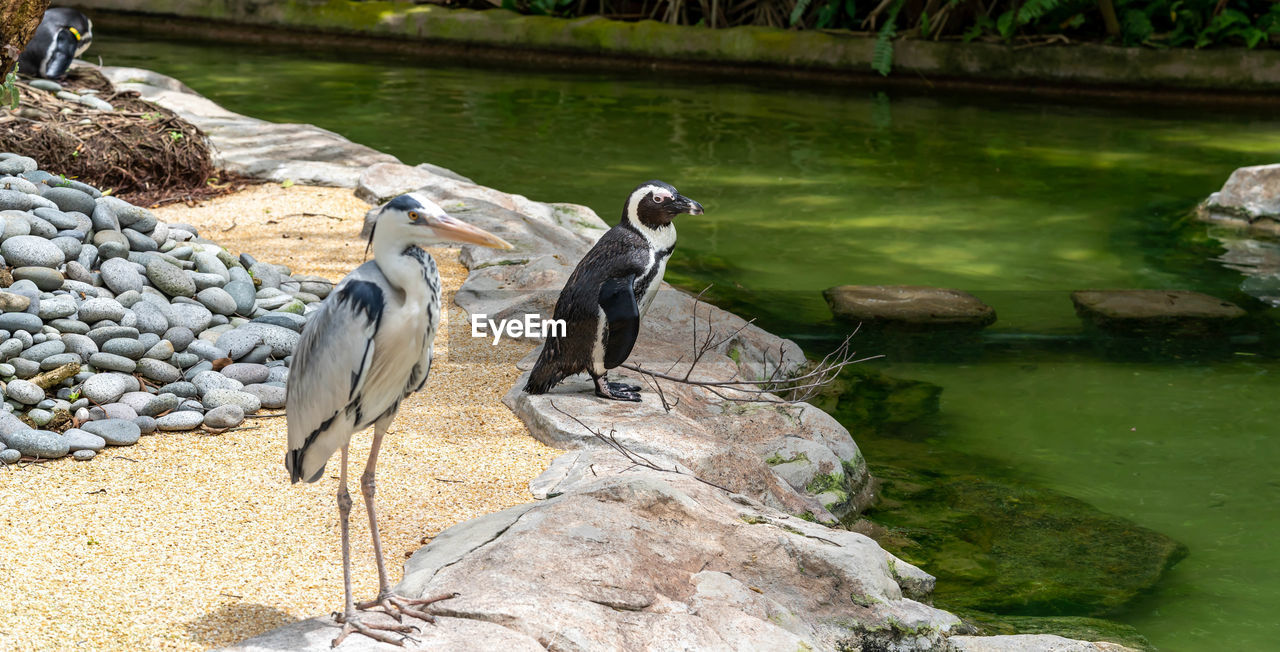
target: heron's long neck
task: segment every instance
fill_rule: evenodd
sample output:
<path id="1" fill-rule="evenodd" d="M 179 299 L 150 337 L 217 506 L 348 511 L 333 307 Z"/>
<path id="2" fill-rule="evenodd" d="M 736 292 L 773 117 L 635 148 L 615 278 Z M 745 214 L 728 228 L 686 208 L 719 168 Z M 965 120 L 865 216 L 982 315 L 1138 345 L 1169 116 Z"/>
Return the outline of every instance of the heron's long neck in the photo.
<path id="1" fill-rule="evenodd" d="M 375 232 L 373 247 L 374 258 L 383 274 L 393 286 L 405 293 L 409 297 L 422 296 L 424 292 L 437 293 L 439 287 L 438 274 L 434 262 L 426 252 L 413 246 L 412 241 L 393 233 L 384 233 L 380 230 Z"/>

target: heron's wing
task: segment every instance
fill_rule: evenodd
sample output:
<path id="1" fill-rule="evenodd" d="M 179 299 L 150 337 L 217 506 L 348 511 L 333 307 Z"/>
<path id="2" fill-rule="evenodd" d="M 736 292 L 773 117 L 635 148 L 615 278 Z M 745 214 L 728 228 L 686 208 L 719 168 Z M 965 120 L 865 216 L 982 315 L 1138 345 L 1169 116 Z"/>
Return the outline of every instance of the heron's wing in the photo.
<path id="1" fill-rule="evenodd" d="M 607 325 L 607 333 L 605 337 L 604 364 L 606 368 L 616 367 L 626 360 L 633 347 L 639 332 L 640 318 L 639 310 L 634 293 L 635 275 L 627 275 L 619 278 L 611 278 L 605 281 L 600 289 L 599 304 L 604 312 Z"/>
<path id="2" fill-rule="evenodd" d="M 370 377 L 375 348 L 375 337 L 390 294 L 389 287 L 374 263 L 369 262 L 354 271 L 338 285 L 306 325 L 293 358 L 287 390 L 288 447 L 286 465 L 294 482 L 300 480 L 313 481 L 319 478 L 328 459 L 336 449 L 346 444 L 353 432 L 379 415 L 362 413 L 360 391 Z"/>

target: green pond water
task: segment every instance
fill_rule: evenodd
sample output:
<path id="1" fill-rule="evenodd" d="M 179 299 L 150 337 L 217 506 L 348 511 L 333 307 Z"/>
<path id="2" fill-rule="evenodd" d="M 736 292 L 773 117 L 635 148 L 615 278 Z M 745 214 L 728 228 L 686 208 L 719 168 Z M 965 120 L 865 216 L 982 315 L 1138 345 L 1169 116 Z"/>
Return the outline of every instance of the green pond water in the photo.
<path id="1" fill-rule="evenodd" d="M 194 43 L 142 41 L 102 35 L 90 51 L 109 65 L 141 66 L 172 75 L 232 110 L 273 121 L 311 122 L 413 163 L 430 161 L 500 189 L 542 200 L 583 203 L 614 223 L 627 193 L 639 182 L 661 177 L 704 204 L 707 215 L 680 219 L 680 242 L 667 279 L 694 290 L 714 282 L 713 299 L 820 354 L 849 327 L 833 323 L 820 291 L 837 284 L 915 284 L 964 288 L 993 305 L 1000 319 L 964 353 L 907 348 L 876 365 L 892 375 L 940 384 L 942 410 L 924 441 L 931 449 L 982 456 L 1036 482 L 1181 541 L 1191 551 L 1156 590 L 1113 617 L 1135 627 L 1163 651 L 1278 649 L 1280 634 L 1280 443 L 1274 402 L 1280 387 L 1280 366 L 1263 339 L 1220 344 L 1211 354 L 1192 348 L 1164 359 L 1139 361 L 1110 358 L 1086 339 L 1067 295 L 1086 287 L 1196 289 L 1239 302 L 1271 327 L 1261 307 L 1237 291 L 1242 277 L 1212 261 L 1217 245 L 1184 216 L 1236 167 L 1274 161 L 1280 153 L 1280 118 L 1221 110 L 1050 103 L 999 97 L 897 94 L 864 89 L 798 88 L 659 76 L 488 70 L 424 61 Z M 859 439 L 870 462 L 910 465 L 888 437 Z"/>

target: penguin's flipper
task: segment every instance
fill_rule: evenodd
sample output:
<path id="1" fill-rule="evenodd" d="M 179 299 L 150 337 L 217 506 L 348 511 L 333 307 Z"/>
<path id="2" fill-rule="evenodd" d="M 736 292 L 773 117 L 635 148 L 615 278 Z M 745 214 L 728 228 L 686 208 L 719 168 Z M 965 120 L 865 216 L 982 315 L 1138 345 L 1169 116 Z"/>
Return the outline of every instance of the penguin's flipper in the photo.
<path id="1" fill-rule="evenodd" d="M 69 30 L 64 29 L 59 31 L 51 48 L 41 76 L 51 79 L 60 78 L 65 75 L 76 55 L 76 50 L 79 42 Z"/>
<path id="2" fill-rule="evenodd" d="M 606 280 L 602 286 L 599 297 L 599 303 L 605 314 L 607 328 L 604 345 L 604 367 L 614 368 L 626 360 L 630 353 L 638 336 L 640 321 L 639 309 L 634 293 L 634 274 Z"/>

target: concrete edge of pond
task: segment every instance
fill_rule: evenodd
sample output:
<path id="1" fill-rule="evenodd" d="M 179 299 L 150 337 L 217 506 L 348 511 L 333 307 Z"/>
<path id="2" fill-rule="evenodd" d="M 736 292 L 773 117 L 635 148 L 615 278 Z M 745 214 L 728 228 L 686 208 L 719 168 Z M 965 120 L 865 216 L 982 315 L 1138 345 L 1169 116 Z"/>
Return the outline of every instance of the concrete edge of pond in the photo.
<path id="1" fill-rule="evenodd" d="M 539 63 L 567 67 L 643 68 L 831 82 L 1028 92 L 1058 95 L 1130 96 L 1157 93 L 1194 101 L 1206 94 L 1248 102 L 1270 100 L 1260 94 L 1280 88 L 1280 50 L 1127 48 L 1092 44 L 1018 48 L 998 44 L 902 39 L 895 42 L 893 74 L 884 79 L 870 69 L 875 40 L 867 34 L 793 30 L 747 26 L 713 30 L 647 21 L 625 22 L 595 16 L 572 19 L 520 15 L 506 10 L 477 11 L 393 2 L 353 2 L 346 0 L 260 2 L 253 0 L 82 0 L 76 3 L 90 12 L 102 28 L 137 30 L 161 29 L 170 34 L 213 34 L 240 42 L 332 44 L 334 39 L 362 39 L 348 43 L 362 48 L 405 53 L 465 54 L 468 61 Z"/>
<path id="2" fill-rule="evenodd" d="M 442 618 L 423 632 L 423 648 L 536 648 L 554 643 L 573 643 L 584 649 L 693 646 L 702 649 L 835 649 L 848 642 L 890 644 L 901 650 L 936 649 L 943 644 L 964 649 L 1051 649 L 1070 641 L 1080 650 L 1126 650 L 1121 646 L 1041 636 L 968 637 L 969 630 L 956 616 L 925 604 L 933 587 L 933 576 L 888 553 L 866 536 L 794 517 L 801 509 L 818 511 L 834 480 L 807 476 L 809 496 L 787 479 L 756 493 L 765 501 L 696 481 L 682 462 L 698 459 L 707 464 L 749 469 L 769 454 L 768 443 L 731 453 L 682 449 L 698 422 L 686 414 L 682 423 L 668 424 L 650 394 L 650 414 L 616 426 L 648 439 L 628 442 L 661 466 L 686 473 L 641 467 L 599 443 L 573 444 L 583 434 L 567 434 L 555 443 L 569 449 L 534 484 L 541 500 L 458 524 L 444 531 L 407 561 L 401 591 L 415 595 L 439 592 L 441 586 L 460 587 L 463 594 L 436 607 Z M 552 260 L 566 269 L 604 224 L 587 207 L 543 203 L 481 186 L 440 168 L 405 166 L 389 156 L 367 170 L 401 169 L 411 181 L 463 216 L 537 252 L 521 261 L 495 261 L 464 250 L 462 258 L 470 268 L 471 301 L 483 300 L 486 279 L 497 273 L 510 278 Z M 243 163 L 246 174 L 275 180 L 280 170 L 333 166 L 332 148 L 374 159 L 377 152 L 310 125 L 278 125 L 231 113 L 168 77 L 138 68 L 103 68 L 110 79 L 180 113 L 204 129 L 223 156 L 244 146 L 235 125 L 248 128 L 267 167 Z M 831 459 L 834 469 L 814 469 L 830 475 L 867 473 L 853 439 L 833 418 L 803 403 L 796 414 L 706 404 L 692 407 L 716 413 L 710 419 L 744 417 L 734 441 L 756 421 L 769 439 L 784 431 L 784 445 Z M 553 437 L 577 426 L 553 416 L 551 398 L 600 423 L 617 422 L 624 407 L 574 393 L 555 393 L 537 406 L 519 391 L 523 377 L 506 399 L 537 436 Z M 234 650 L 327 649 L 335 633 L 328 618 L 321 616 L 267 632 L 229 648 Z M 800 364 L 802 355 L 793 343 L 748 325 L 731 346 L 749 360 L 769 350 L 789 351 L 788 364 Z M 655 306 L 658 321 L 678 321 L 693 299 L 669 287 Z M 722 353 L 713 372 L 736 374 L 739 362 Z M 299 131 L 325 138 L 324 147 L 297 146 Z M 347 188 L 358 183 L 345 168 L 330 181 Z M 355 636 L 343 649 L 372 649 L 371 641 Z M 706 305 L 732 326 L 742 319 Z M 375 199 L 393 191 L 385 174 Z M 656 335 L 658 343 L 674 336 L 666 331 Z M 824 573 L 805 573 L 805 566 L 824 569 Z"/>

